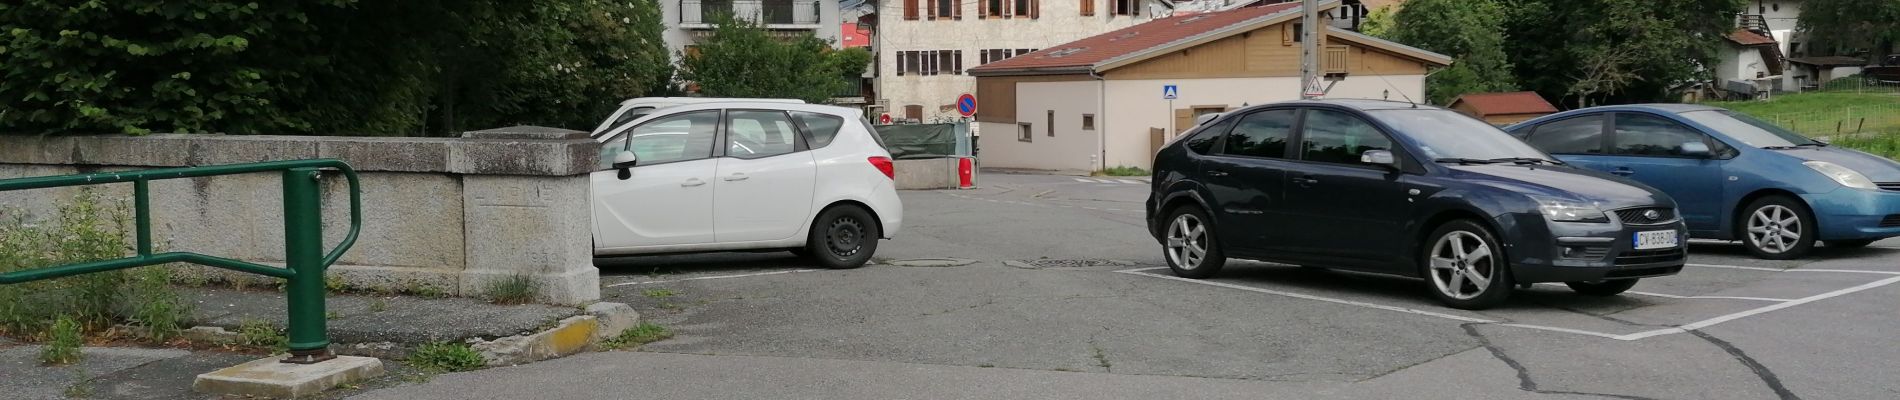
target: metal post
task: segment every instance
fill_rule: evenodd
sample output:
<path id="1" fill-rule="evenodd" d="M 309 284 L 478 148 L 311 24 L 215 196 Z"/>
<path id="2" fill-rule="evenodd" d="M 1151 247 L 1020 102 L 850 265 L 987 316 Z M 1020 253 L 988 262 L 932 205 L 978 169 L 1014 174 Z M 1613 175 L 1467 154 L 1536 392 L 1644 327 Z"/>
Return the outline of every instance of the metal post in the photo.
<path id="1" fill-rule="evenodd" d="M 134 193 L 135 223 L 137 246 L 137 253 L 139 257 L 147 257 L 152 255 L 149 190 L 149 182 L 143 179 L 133 181 Z"/>
<path id="2" fill-rule="evenodd" d="M 1302 19 L 1304 28 L 1299 33 L 1302 44 L 1302 59 L 1300 89 L 1300 98 L 1304 100 L 1312 100 L 1318 97 L 1309 95 L 1308 85 L 1314 84 L 1318 79 L 1319 67 L 1318 44 L 1321 21 L 1319 17 L 1318 0 L 1304 0 L 1302 6 L 1304 16 Z"/>
<path id="3" fill-rule="evenodd" d="M 292 273 L 287 282 L 289 357 L 282 362 L 306 364 L 324 361 L 336 357 L 328 351 L 323 275 L 322 226 L 319 181 L 322 172 L 315 168 L 292 168 L 283 172 L 283 203 L 286 265 Z"/>

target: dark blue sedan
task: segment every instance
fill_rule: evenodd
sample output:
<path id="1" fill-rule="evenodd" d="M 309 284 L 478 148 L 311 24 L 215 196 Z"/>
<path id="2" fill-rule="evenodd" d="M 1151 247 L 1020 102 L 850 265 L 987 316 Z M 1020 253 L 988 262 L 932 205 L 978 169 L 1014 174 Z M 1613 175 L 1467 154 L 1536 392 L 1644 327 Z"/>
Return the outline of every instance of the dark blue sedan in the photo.
<path id="1" fill-rule="evenodd" d="M 1835 147 L 1735 111 L 1709 106 L 1681 104 L 1654 104 L 1597 107 L 1565 112 L 1531 120 L 1506 128 L 1512 135 L 1575 166 L 1624 176 L 1659 189 L 1675 199 L 1693 237 L 1742 241 L 1758 258 L 1793 259 L 1807 254 L 1819 240 L 1830 247 L 1861 247 L 1879 239 L 1900 236 L 1900 163 L 1858 151 Z"/>

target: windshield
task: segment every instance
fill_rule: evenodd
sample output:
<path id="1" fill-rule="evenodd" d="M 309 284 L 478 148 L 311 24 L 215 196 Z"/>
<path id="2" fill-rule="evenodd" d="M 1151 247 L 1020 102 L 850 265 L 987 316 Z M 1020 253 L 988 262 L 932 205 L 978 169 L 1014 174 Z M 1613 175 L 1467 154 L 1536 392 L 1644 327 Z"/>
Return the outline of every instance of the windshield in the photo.
<path id="1" fill-rule="evenodd" d="M 1552 160 L 1551 157 L 1489 124 L 1449 110 L 1420 108 L 1414 109 L 1371 110 L 1369 114 L 1413 140 L 1428 159 L 1467 159 L 1484 160 L 1522 158 Z"/>
<path id="2" fill-rule="evenodd" d="M 1747 115 L 1728 110 L 1705 110 L 1680 113 L 1682 116 L 1750 146 L 1761 148 L 1772 148 L 1808 145 L 1816 145 L 1820 143 L 1799 134 Z"/>

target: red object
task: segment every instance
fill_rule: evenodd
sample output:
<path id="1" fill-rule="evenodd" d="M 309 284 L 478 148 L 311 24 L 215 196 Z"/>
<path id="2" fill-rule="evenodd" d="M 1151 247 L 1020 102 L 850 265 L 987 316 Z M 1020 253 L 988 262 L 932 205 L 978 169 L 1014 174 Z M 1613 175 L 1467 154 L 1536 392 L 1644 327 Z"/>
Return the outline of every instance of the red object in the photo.
<path id="1" fill-rule="evenodd" d="M 1762 35 L 1758 33 L 1744 29 L 1738 29 L 1726 36 L 1730 41 L 1743 46 L 1765 45 L 1778 43 L 1774 38 Z"/>
<path id="2" fill-rule="evenodd" d="M 973 94 L 965 93 L 958 97 L 956 104 L 959 112 L 962 116 L 967 117 L 973 116 L 977 110 L 977 101 Z"/>
<path id="3" fill-rule="evenodd" d="M 891 158 L 880 156 L 868 157 L 868 160 L 872 165 L 889 178 L 894 179 L 894 164 Z"/>
<path id="4" fill-rule="evenodd" d="M 1479 116 L 1526 114 L 1544 114 L 1555 113 L 1559 111 L 1535 92 L 1524 91 L 1520 92 L 1494 93 L 1480 93 L 1466 94 L 1454 100 L 1448 107 L 1456 108 L 1460 103 L 1464 103 L 1477 112 Z"/>
<path id="5" fill-rule="evenodd" d="M 973 162 L 973 158 L 960 158 L 958 167 L 959 175 L 959 188 L 973 188 L 973 177 L 974 173 Z"/>
<path id="6" fill-rule="evenodd" d="M 888 113 L 882 113 L 878 120 L 880 124 L 888 125 L 892 123 L 892 116 Z"/>
<path id="7" fill-rule="evenodd" d="M 841 24 L 841 38 L 840 42 L 842 48 L 867 47 L 871 45 L 868 30 L 860 29 L 860 24 L 857 22 L 847 22 Z"/>

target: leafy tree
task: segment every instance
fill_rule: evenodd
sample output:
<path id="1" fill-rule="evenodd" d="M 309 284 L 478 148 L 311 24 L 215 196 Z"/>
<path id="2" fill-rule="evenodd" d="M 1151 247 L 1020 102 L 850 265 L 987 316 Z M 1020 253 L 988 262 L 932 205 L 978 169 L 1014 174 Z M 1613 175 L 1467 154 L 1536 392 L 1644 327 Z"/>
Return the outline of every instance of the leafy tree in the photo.
<path id="1" fill-rule="evenodd" d="M 1900 1 L 1888 0 L 1808 0 L 1803 2 L 1799 23 L 1800 28 L 1808 35 L 1810 42 L 1820 46 L 1809 46 L 1824 54 L 1851 54 L 1859 50 L 1868 50 L 1871 56 L 1877 59 L 1893 52 L 1896 42 L 1900 42 Z"/>
<path id="2" fill-rule="evenodd" d="M 681 79 L 696 84 L 703 95 L 722 97 L 793 98 L 816 103 L 828 100 L 848 87 L 846 79 L 855 79 L 863 73 L 870 60 L 870 53 L 861 49 L 833 50 L 826 41 L 807 34 L 787 39 L 774 38 L 755 23 L 726 16 L 713 16 L 715 29 L 709 37 L 699 42 L 694 52 L 682 54 L 679 70 Z"/>
<path id="3" fill-rule="evenodd" d="M 1360 32 L 1373 36 L 1383 38 L 1390 38 L 1389 31 L 1393 23 L 1393 15 L 1398 6 L 1396 5 L 1387 5 L 1370 11 L 1360 25 Z"/>
<path id="4" fill-rule="evenodd" d="M 1511 64 L 1503 50 L 1505 38 L 1503 27 L 1506 14 L 1499 4 L 1492 0 L 1410 0 L 1392 16 L 1390 25 L 1383 37 L 1420 48 L 1452 56 L 1456 62 L 1451 66 L 1428 77 L 1427 94 L 1433 104 L 1445 104 L 1466 93 L 1517 90 Z"/>
<path id="5" fill-rule="evenodd" d="M 1707 79 L 1718 58 L 1724 36 L 1735 28 L 1731 16 L 1742 10 L 1743 0 L 1502 0 L 1509 13 L 1505 29 L 1511 40 L 1505 43 L 1505 52 L 1514 62 L 1519 84 L 1561 104 L 1587 105 L 1659 101 L 1665 99 L 1668 88 L 1683 82 Z"/>

